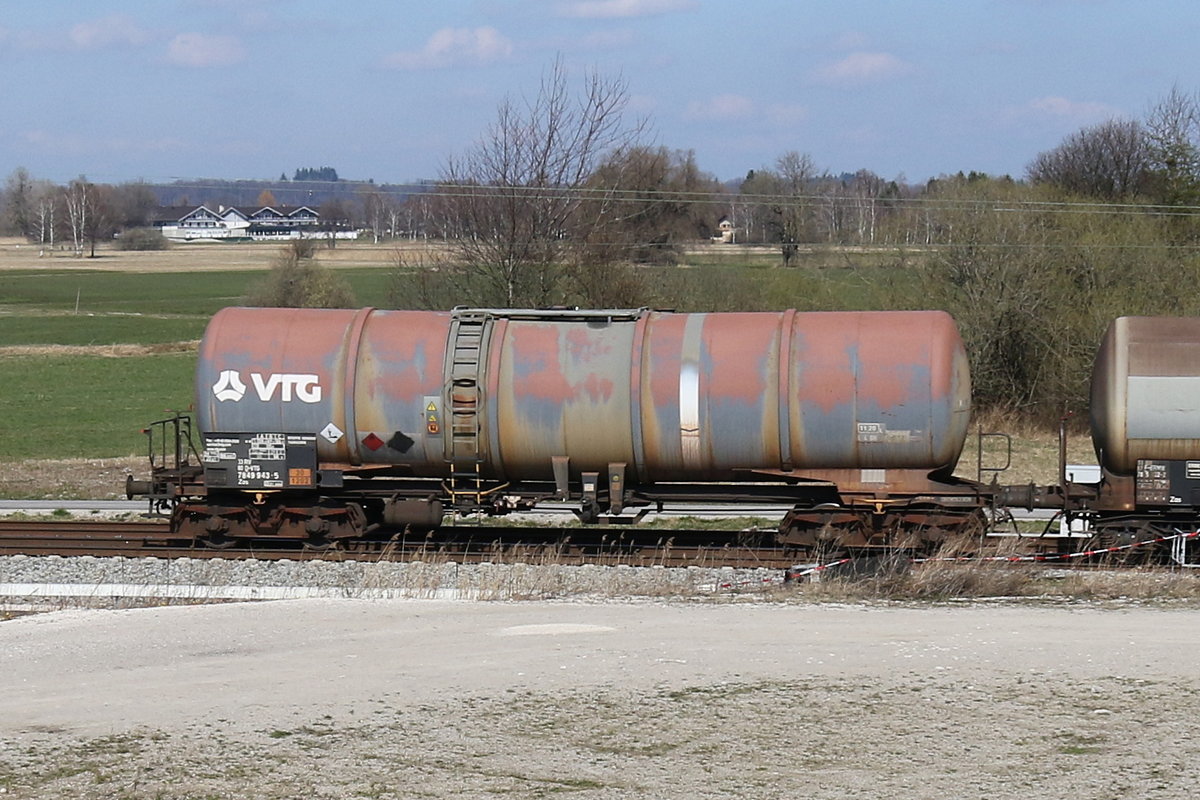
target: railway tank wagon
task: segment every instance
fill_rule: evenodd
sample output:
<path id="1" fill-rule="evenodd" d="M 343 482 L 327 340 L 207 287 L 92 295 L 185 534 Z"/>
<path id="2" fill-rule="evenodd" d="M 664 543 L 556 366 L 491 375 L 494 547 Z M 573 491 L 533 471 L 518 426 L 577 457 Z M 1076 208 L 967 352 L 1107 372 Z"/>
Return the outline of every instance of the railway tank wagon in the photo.
<path id="1" fill-rule="evenodd" d="M 1060 430 L 1059 483 L 1053 486 L 998 486 L 997 506 L 1058 509 L 1077 537 L 1092 537 L 1086 548 L 1149 552 L 1160 543 L 1171 542 L 1170 557 L 1180 564 L 1195 556 L 1195 545 L 1181 535 L 1200 528 L 1200 318 L 1119 317 L 1110 324 L 1099 345 L 1093 365 L 1089 402 L 1092 441 L 1101 470 L 1098 482 L 1074 482 L 1067 473 L 1065 428 Z"/>
<path id="2" fill-rule="evenodd" d="M 1098 349 L 1092 377 L 1090 410 L 1094 446 L 1103 473 L 1095 498 L 1087 504 L 1099 529 L 1132 537 L 1171 532 L 1176 526 L 1195 526 L 1200 518 L 1200 318 L 1120 317 L 1111 323 Z"/>
<path id="3" fill-rule="evenodd" d="M 804 547 L 832 537 L 845 544 L 898 544 L 898 537 L 939 537 L 970 520 L 984 502 L 977 485 L 950 477 L 965 440 L 971 407 L 966 353 L 953 320 L 943 312 L 811 312 L 683 314 L 643 309 L 606 311 L 458 309 L 453 312 L 228 308 L 213 317 L 202 341 L 196 373 L 196 419 L 203 442 L 202 465 L 158 474 L 141 493 L 174 495 L 176 528 L 216 538 L 256 535 L 329 538 L 359 536 L 387 526 L 437 527 L 446 512 L 502 514 L 552 499 L 575 503 L 584 521 L 670 501 L 715 500 L 794 504 L 780 526 L 780 539 Z"/>

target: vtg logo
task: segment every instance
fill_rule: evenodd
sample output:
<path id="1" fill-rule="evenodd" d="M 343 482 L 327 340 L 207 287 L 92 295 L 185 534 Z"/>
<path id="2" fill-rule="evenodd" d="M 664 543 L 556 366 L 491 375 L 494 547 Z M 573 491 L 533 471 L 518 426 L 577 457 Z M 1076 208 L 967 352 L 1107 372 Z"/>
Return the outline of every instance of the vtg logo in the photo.
<path id="1" fill-rule="evenodd" d="M 310 374 L 275 373 L 265 376 L 260 373 L 250 373 L 251 383 L 259 399 L 264 402 L 270 402 L 278 391 L 282 402 L 291 402 L 294 398 L 306 403 L 316 403 L 322 400 L 322 392 L 318 375 Z M 246 395 L 247 389 L 237 370 L 222 370 L 212 390 L 218 401 L 239 401 Z"/>

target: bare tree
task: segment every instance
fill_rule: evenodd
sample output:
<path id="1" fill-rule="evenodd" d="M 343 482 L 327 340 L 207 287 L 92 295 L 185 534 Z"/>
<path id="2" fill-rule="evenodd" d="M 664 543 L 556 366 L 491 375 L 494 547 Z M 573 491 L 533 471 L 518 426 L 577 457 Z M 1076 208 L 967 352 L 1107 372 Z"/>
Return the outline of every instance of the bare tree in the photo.
<path id="1" fill-rule="evenodd" d="M 96 246 L 100 239 L 111 239 L 115 228 L 115 206 L 112 187 L 104 184 L 90 184 L 86 196 L 87 206 L 83 228 L 85 238 L 89 245 L 89 258 L 96 258 Z"/>
<path id="2" fill-rule="evenodd" d="M 61 217 L 59 211 L 61 204 L 62 189 L 47 182 L 35 187 L 32 198 L 32 219 L 34 234 L 38 242 L 43 247 L 38 256 L 44 255 L 47 247 L 53 250 L 58 222 Z"/>
<path id="3" fill-rule="evenodd" d="M 588 210 L 587 217 L 599 217 L 601 221 L 582 256 L 602 262 L 631 261 L 642 263 L 674 263 L 681 242 L 708 239 L 716 225 L 716 210 L 710 203 L 719 186 L 715 179 L 699 170 L 693 151 L 671 151 L 664 147 L 631 147 L 606 159 L 589 180 L 588 186 L 596 189 L 597 201 L 608 206 L 604 213 Z M 620 189 L 613 195 L 609 189 L 614 186 Z"/>
<path id="4" fill-rule="evenodd" d="M 1050 184 L 1066 192 L 1108 200 L 1129 199 L 1145 189 L 1150 170 L 1150 151 L 1145 130 L 1138 121 L 1114 119 L 1079 131 L 1069 136 L 1056 148 L 1039 154 L 1027 168 L 1028 177 L 1032 183 Z"/>
<path id="5" fill-rule="evenodd" d="M 28 171 L 22 166 L 12 172 L 6 181 L 4 190 L 5 206 L 4 222 L 6 227 L 17 235 L 26 236 L 31 235 L 32 229 L 31 210 L 33 186 L 33 181 Z"/>
<path id="6" fill-rule="evenodd" d="M 767 170 L 750 170 L 740 184 L 738 199 L 740 207 L 743 226 L 746 232 L 745 241 L 750 242 L 765 243 L 772 240 L 772 212 L 767 198 L 775 192 L 775 175 Z"/>
<path id="7" fill-rule="evenodd" d="M 1145 123 L 1146 135 L 1162 201 L 1171 204 L 1194 204 L 1200 197 L 1200 95 L 1186 94 L 1174 86 L 1171 91 L 1151 108 Z"/>
<path id="8" fill-rule="evenodd" d="M 84 244 L 88 227 L 88 216 L 90 209 L 89 195 L 92 190 L 92 186 L 85 177 L 81 176 L 70 182 L 63 192 L 64 204 L 75 256 L 82 257 Z"/>
<path id="9" fill-rule="evenodd" d="M 887 187 L 887 182 L 870 170 L 862 169 L 855 173 L 849 188 L 856 213 L 856 231 L 858 244 L 871 244 L 875 242 L 879 208 L 879 199 Z"/>
<path id="10" fill-rule="evenodd" d="M 392 209 L 395 204 L 394 200 L 374 186 L 369 186 L 361 189 L 361 199 L 364 219 L 366 226 L 371 232 L 374 243 L 378 244 L 381 238 L 388 235 L 388 224 Z"/>
<path id="11" fill-rule="evenodd" d="M 414 197 L 410 196 L 402 204 L 390 203 L 385 208 L 385 228 L 387 235 L 394 238 L 400 235 L 402 231 L 407 232 L 410 239 L 415 239 L 419 227 L 426 236 L 428 232 L 428 203 L 423 194 Z"/>
<path id="12" fill-rule="evenodd" d="M 623 116 L 629 95 L 624 81 L 588 73 L 577 96 L 573 92 L 567 71 L 560 57 L 544 75 L 536 97 L 519 101 L 508 99 L 499 106 L 497 118 L 480 141 L 463 156 L 449 160 L 443 170 L 434 201 L 442 233 L 450 239 L 450 260 L 443 271 L 460 301 L 483 305 L 540 306 L 560 302 L 568 288 L 563 280 L 575 246 L 591 239 L 610 211 L 619 186 L 588 184 L 603 158 L 632 146 L 640 134 L 641 125 L 627 125 Z"/>
<path id="13" fill-rule="evenodd" d="M 782 197 L 780 201 L 780 224 L 781 248 L 784 266 L 789 266 L 798 253 L 799 243 L 809 239 L 811 229 L 810 220 L 809 199 L 817 173 L 813 159 L 807 154 L 789 151 L 777 159 L 778 188 Z"/>
<path id="14" fill-rule="evenodd" d="M 790 150 L 778 158 L 774 170 L 759 170 L 749 175 L 742 185 L 742 196 L 748 201 L 749 212 L 761 227 L 764 240 L 779 243 L 783 266 L 790 266 L 798 253 L 800 242 L 811 241 L 815 233 L 813 200 L 817 182 L 821 176 L 811 156 Z"/>
<path id="15" fill-rule="evenodd" d="M 326 239 L 327 247 L 332 248 L 336 247 L 338 233 L 349 230 L 352 224 L 351 211 L 347 204 L 340 199 L 334 198 L 322 203 L 319 210 L 320 220 L 319 226 Z"/>
<path id="16" fill-rule="evenodd" d="M 120 230 L 148 226 L 153 210 L 158 206 L 158 200 L 153 190 L 144 182 L 132 182 L 113 186 L 111 194 L 113 222 Z"/>

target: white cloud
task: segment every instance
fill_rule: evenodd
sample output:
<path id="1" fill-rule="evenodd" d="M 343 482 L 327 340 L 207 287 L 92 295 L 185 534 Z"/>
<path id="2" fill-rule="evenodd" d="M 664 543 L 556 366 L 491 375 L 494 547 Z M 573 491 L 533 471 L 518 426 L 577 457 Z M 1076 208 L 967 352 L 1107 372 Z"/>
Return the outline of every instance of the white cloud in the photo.
<path id="1" fill-rule="evenodd" d="M 138 26 L 134 20 L 127 16 L 118 14 L 76 24 L 68 31 L 68 39 L 75 48 L 87 50 L 127 45 L 138 46 L 149 42 L 150 34 Z"/>
<path id="2" fill-rule="evenodd" d="M 182 33 L 177 35 L 168 43 L 167 56 L 169 62 L 179 66 L 203 68 L 225 66 L 237 63 L 243 60 L 246 54 L 240 40 L 232 36 L 215 36 L 196 33 Z"/>
<path id="3" fill-rule="evenodd" d="M 382 64 L 387 67 L 410 70 L 421 69 L 434 69 L 458 66 L 475 66 L 489 64 L 509 58 L 513 52 L 513 43 L 491 26 L 471 29 L 461 28 L 444 28 L 435 32 L 420 50 L 394 53 L 384 58 Z"/>
<path id="4" fill-rule="evenodd" d="M 78 23 L 66 29 L 12 29 L 0 28 L 0 42 L 24 51 L 98 50 L 107 48 L 134 47 L 148 44 L 154 37 L 153 33 L 141 27 L 129 15 L 116 14 Z"/>
<path id="5" fill-rule="evenodd" d="M 1031 100 L 1028 107 L 1030 111 L 1040 114 L 1060 118 L 1082 121 L 1104 119 L 1121 115 L 1118 110 L 1102 103 L 1073 101 L 1059 96 L 1049 96 Z"/>
<path id="6" fill-rule="evenodd" d="M 731 94 L 721 94 L 690 102 L 685 112 L 688 119 L 701 120 L 726 120 L 747 119 L 755 113 L 755 104 L 751 99 L 741 95 Z"/>
<path id="7" fill-rule="evenodd" d="M 776 125 L 785 126 L 795 125 L 807 119 L 809 113 L 807 107 L 796 104 L 771 104 L 764 110 L 768 120 Z"/>
<path id="8" fill-rule="evenodd" d="M 697 9 L 699 4 L 696 0 L 571 0 L 558 3 L 558 12 L 560 16 L 592 19 L 641 17 Z"/>
<path id="9" fill-rule="evenodd" d="M 819 83 L 834 84 L 860 84 L 880 81 L 905 75 L 915 71 L 912 65 L 889 53 L 860 51 L 852 53 L 837 61 L 815 70 L 810 76 Z"/>
<path id="10" fill-rule="evenodd" d="M 690 102 L 684 112 L 685 118 L 695 121 L 722 122 L 737 122 L 749 120 L 763 120 L 772 127 L 781 128 L 793 127 L 807 119 L 809 110 L 803 105 L 782 103 L 761 104 L 746 96 L 729 93 L 708 97 Z"/>

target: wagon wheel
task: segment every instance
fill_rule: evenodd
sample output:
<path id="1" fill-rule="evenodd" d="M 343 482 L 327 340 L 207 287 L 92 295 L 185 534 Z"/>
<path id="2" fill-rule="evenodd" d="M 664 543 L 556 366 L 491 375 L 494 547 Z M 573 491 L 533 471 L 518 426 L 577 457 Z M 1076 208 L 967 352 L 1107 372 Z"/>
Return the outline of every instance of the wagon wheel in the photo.
<path id="1" fill-rule="evenodd" d="M 221 550 L 230 548 L 237 544 L 237 539 L 228 535 L 228 531 L 205 531 L 195 537 L 196 541 L 208 548 Z"/>
<path id="2" fill-rule="evenodd" d="M 173 531 L 182 536 L 190 538 L 195 544 L 214 549 L 226 549 L 236 544 L 236 538 L 229 533 L 229 521 L 220 517 L 194 511 L 186 511 L 180 506 L 175 512 L 172 522 Z"/>
<path id="3" fill-rule="evenodd" d="M 323 533 L 314 533 L 301 540 L 302 548 L 309 551 L 322 552 L 336 548 L 338 542 L 331 539 Z"/>

